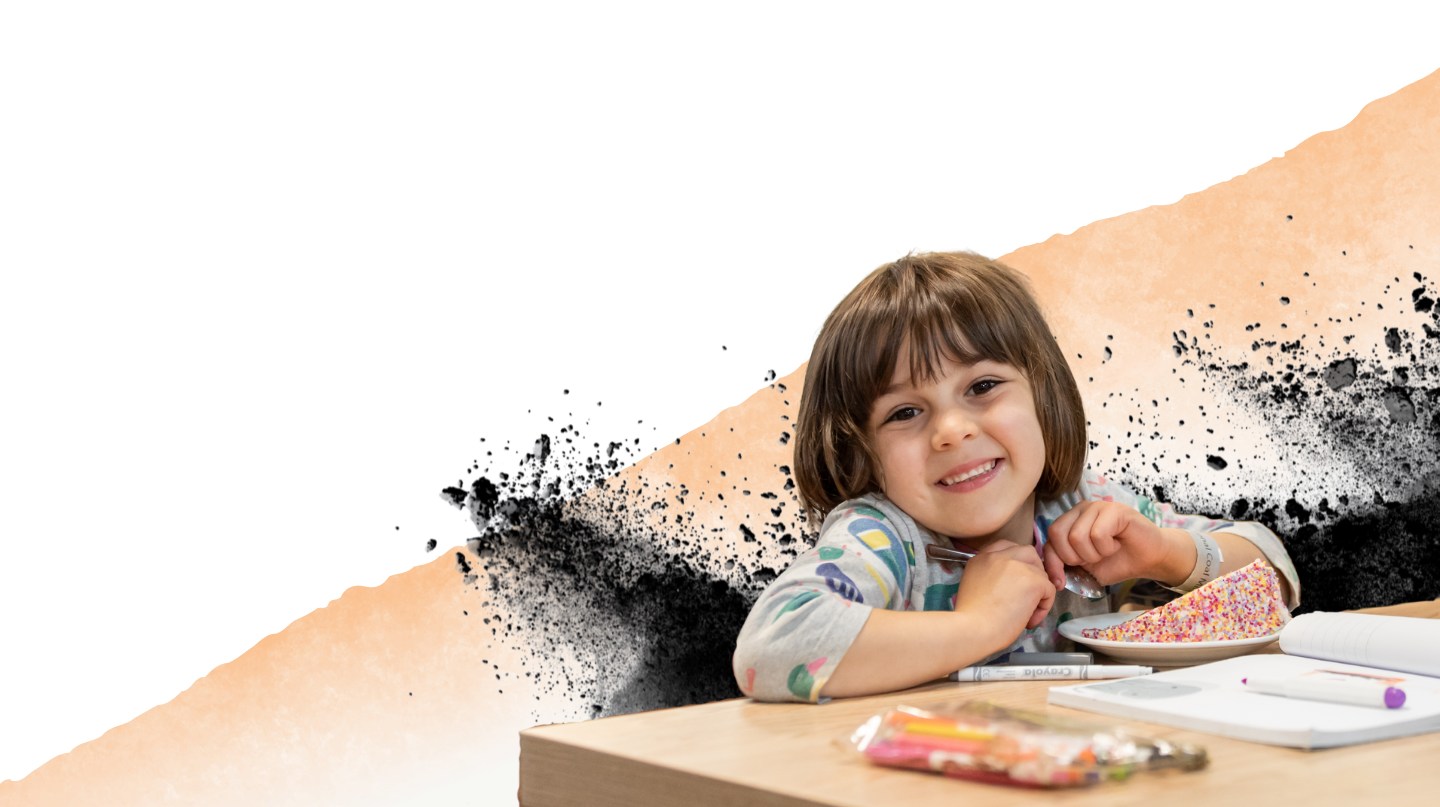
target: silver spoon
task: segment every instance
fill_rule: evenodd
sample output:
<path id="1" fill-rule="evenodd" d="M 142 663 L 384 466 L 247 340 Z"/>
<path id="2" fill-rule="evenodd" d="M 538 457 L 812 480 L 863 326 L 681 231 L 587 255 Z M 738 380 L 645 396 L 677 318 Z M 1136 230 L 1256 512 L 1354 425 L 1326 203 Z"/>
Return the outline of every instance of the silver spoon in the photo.
<path id="1" fill-rule="evenodd" d="M 1105 590 L 1088 570 L 1075 566 L 1065 566 L 1066 589 L 1089 599 L 1095 599 L 1105 595 Z M 932 559 L 955 563 L 963 567 L 979 553 L 955 549 L 947 549 L 931 544 L 926 546 L 926 556 Z"/>

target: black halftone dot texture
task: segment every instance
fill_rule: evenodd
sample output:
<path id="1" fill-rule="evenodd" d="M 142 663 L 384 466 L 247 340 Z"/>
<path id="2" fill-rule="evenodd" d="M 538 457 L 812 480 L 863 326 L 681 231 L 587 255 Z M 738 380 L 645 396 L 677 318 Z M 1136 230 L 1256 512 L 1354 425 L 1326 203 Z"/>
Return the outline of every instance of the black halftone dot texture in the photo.
<path id="1" fill-rule="evenodd" d="M 1345 322 L 1350 330 L 1338 339 L 1310 332 L 1305 339 L 1284 340 L 1283 331 L 1252 325 L 1246 343 L 1226 346 L 1218 330 L 1213 347 L 1180 330 L 1172 335 L 1175 375 L 1187 387 L 1195 383 L 1219 400 L 1198 410 L 1147 413 L 1135 390 L 1109 393 L 1107 407 L 1128 406 L 1136 415 L 1091 453 L 1095 466 L 1135 490 L 1158 486 L 1173 493 L 1176 511 L 1263 522 L 1283 540 L 1300 576 L 1303 600 L 1297 613 L 1379 606 L 1440 597 L 1440 332 L 1431 289 L 1424 287 L 1398 292 L 1413 299 L 1424 321 L 1408 327 Z M 1169 431 L 1188 420 L 1205 428 L 1193 442 L 1170 439 Z M 1377 347 L 1363 352 L 1351 347 L 1352 337 L 1374 327 Z M 1247 451 L 1234 450 L 1243 438 Z M 1194 468 L 1202 458 L 1209 468 Z"/>
<path id="2" fill-rule="evenodd" d="M 586 443 L 570 425 L 557 436 L 542 436 L 511 472 L 478 477 L 462 501 L 447 487 L 441 499 L 466 509 L 481 533 L 467 544 L 475 569 L 457 552 L 457 568 L 498 613 L 484 623 L 483 639 L 526 651 L 529 661 L 524 668 L 541 692 L 562 693 L 572 702 L 574 717 L 597 717 L 739 697 L 731 664 L 734 642 L 756 596 L 777 574 L 772 566 L 797 554 L 794 535 L 813 541 L 798 518 L 744 526 L 737 511 L 727 509 L 719 522 L 698 524 L 694 503 L 732 490 L 729 485 L 695 490 L 641 475 L 607 478 L 638 457 L 640 449 L 622 442 Z M 785 476 L 777 471 L 772 482 L 777 488 Z M 717 541 L 717 533 L 728 534 L 734 542 Z M 773 501 L 776 491 L 755 490 Z"/>
<path id="3" fill-rule="evenodd" d="M 113 724 L 169 699 L 204 673 L 355 584 L 374 585 L 460 537 L 433 503 L 436 487 L 475 457 L 513 464 L 519 445 L 557 420 L 584 422 L 602 442 L 668 441 L 759 384 L 766 367 L 794 367 L 812 324 L 860 272 L 899 247 L 970 244 L 995 254 L 1130 209 L 1165 202 L 1246 170 L 1440 67 L 1436 16 L 1420 4 L 1369 4 L 1365 9 L 1193 10 L 1172 2 L 1086 11 L 1019 3 L 776 9 L 765 3 L 523 3 L 504 16 L 305 317 L 65 680 L 61 692 Z M 509 154 L 516 147 L 688 148 L 661 159 L 636 152 L 629 167 L 605 164 L 606 154 Z M 605 201 L 634 209 L 634 219 L 569 199 L 553 171 L 576 168 Z M 792 194 L 784 199 L 754 183 L 702 187 L 737 165 L 714 147 L 748 147 L 742 180 L 765 175 Z M 881 177 L 867 201 L 841 177 L 867 149 Z M 1433 428 L 1433 398 L 1419 398 L 1411 382 L 1416 428 Z M 519 188 L 563 223 L 511 209 Z M 639 347 L 641 316 L 668 330 Z M 688 257 L 684 292 L 650 293 L 659 280 L 678 283 Z M 773 563 L 746 573 L 747 586 L 773 578 Z M 681 630 L 639 620 L 617 631 Z M 855 155 L 843 163 L 808 148 L 835 148 Z M 925 159 L 889 147 L 943 147 Z M 635 205 L 655 192 L 673 209 Z M 574 227 L 596 239 L 576 246 Z M 655 571 L 654 591 L 672 591 Z M 706 608 L 730 608 L 719 594 Z"/>

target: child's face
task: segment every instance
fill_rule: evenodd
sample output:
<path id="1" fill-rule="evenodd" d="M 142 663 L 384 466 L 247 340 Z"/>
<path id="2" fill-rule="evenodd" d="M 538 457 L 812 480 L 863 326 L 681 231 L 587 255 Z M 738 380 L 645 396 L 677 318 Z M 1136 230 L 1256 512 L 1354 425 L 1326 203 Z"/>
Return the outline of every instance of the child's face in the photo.
<path id="1" fill-rule="evenodd" d="M 979 549 L 1002 537 L 1025 545 L 1032 542 L 1033 494 L 1043 471 L 1045 447 L 1029 381 L 1017 367 L 986 360 L 970 366 L 946 360 L 934 380 L 917 386 L 910 381 L 908 351 L 901 351 L 891 387 L 873 404 L 869 425 L 881 466 L 882 488 L 886 496 L 921 525 Z"/>

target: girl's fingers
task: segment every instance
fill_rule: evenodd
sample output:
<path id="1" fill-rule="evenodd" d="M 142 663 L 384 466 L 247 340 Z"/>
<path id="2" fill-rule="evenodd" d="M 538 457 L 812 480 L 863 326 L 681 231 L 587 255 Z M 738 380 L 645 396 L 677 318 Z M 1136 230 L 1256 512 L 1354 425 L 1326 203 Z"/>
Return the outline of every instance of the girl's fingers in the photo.
<path id="1" fill-rule="evenodd" d="M 1069 543 L 1072 550 L 1078 557 L 1079 561 L 1070 565 L 1084 565 L 1094 563 L 1101 559 L 1101 554 L 1094 548 L 1092 536 L 1097 520 L 1105 509 L 1100 507 L 1086 508 L 1069 531 Z"/>
<path id="2" fill-rule="evenodd" d="M 1076 551 L 1070 544 L 1070 533 L 1067 533 L 1059 538 L 1052 540 L 1044 546 L 1054 546 L 1056 553 L 1064 563 L 1069 566 L 1080 566 L 1080 556 L 1076 555 Z"/>
<path id="3" fill-rule="evenodd" d="M 1052 523 L 1048 531 L 1047 547 L 1052 547 L 1063 563 L 1067 565 L 1079 565 L 1080 559 L 1070 545 L 1070 536 L 1074 525 L 1082 513 L 1087 509 L 1088 502 L 1083 502 L 1062 515 Z"/>
<path id="4" fill-rule="evenodd" d="M 1037 609 L 1040 613 L 1042 621 L 1053 605 L 1056 595 L 1056 591 L 1047 589 Z"/>
<path id="5" fill-rule="evenodd" d="M 1048 609 L 1037 608 L 1036 610 L 1026 624 L 1026 629 L 1034 628 L 1042 623 L 1048 613 Z"/>
<path id="6" fill-rule="evenodd" d="M 1091 528 L 1089 535 L 1092 545 L 1099 556 L 1097 560 L 1114 554 L 1118 548 L 1113 536 L 1123 532 L 1125 525 L 1125 519 L 1122 511 L 1118 508 L 1106 508 L 1098 516 Z"/>
<path id="7" fill-rule="evenodd" d="M 1043 622 L 1052 606 L 1056 595 L 1055 590 L 1047 590 L 1037 606 L 1026 626 L 1028 628 L 1034 628 Z"/>
<path id="8" fill-rule="evenodd" d="M 1025 546 L 1020 546 L 1010 542 L 1001 540 L 993 542 L 988 546 L 977 553 L 977 559 L 982 556 L 1002 554 L 1009 559 L 1018 561 L 1024 564 L 1033 566 L 1038 570 L 1044 571 L 1044 565 L 1039 555 L 1033 547 Z"/>
<path id="9" fill-rule="evenodd" d="M 1065 564 L 1053 547 L 1053 544 L 1047 543 L 1044 552 L 1044 567 L 1048 578 L 1057 591 L 1065 587 L 1065 575 L 1064 568 Z"/>

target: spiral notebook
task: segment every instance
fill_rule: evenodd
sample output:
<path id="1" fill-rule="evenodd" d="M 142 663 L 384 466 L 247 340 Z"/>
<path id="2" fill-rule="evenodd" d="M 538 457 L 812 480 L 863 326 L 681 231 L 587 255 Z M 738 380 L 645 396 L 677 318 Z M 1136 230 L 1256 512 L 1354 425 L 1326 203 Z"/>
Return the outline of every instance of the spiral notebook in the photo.
<path id="1" fill-rule="evenodd" d="M 1048 701 L 1057 705 L 1263 743 L 1310 749 L 1356 744 L 1440 730 L 1440 620 L 1360 614 L 1313 613 L 1294 618 L 1281 633 L 1280 645 L 1285 654 L 1257 654 L 1135 678 L 1050 688 Z M 1245 688 L 1240 680 L 1253 676 L 1287 677 L 1319 669 L 1377 675 L 1399 679 L 1408 699 L 1400 709 L 1384 709 L 1265 695 Z"/>

